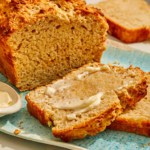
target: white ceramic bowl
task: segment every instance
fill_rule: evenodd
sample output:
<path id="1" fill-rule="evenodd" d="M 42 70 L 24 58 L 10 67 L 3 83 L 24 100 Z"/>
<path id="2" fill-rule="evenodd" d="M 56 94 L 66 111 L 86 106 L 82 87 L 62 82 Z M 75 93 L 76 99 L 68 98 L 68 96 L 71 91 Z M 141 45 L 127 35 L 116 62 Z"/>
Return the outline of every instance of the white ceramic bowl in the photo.
<path id="1" fill-rule="evenodd" d="M 22 103 L 21 98 L 17 92 L 10 86 L 2 82 L 0 82 L 0 91 L 2 91 L 7 92 L 10 96 L 13 102 L 13 104 L 11 106 L 7 107 L 4 108 L 0 107 L 0 117 L 10 114 L 14 113 L 18 111 L 22 108 Z"/>

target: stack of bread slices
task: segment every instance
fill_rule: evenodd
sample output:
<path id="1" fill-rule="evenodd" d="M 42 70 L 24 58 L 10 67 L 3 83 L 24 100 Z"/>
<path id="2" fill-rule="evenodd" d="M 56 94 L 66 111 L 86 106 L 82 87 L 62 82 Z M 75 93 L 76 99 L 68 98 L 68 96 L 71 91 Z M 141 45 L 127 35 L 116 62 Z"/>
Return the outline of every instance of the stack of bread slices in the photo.
<path id="1" fill-rule="evenodd" d="M 28 112 L 35 117 L 44 125 L 52 126 L 52 132 L 55 136 L 60 138 L 65 141 L 69 141 L 73 139 L 78 139 L 83 138 L 88 135 L 94 135 L 105 130 L 108 125 L 114 124 L 114 128 L 121 119 L 126 117 L 126 111 L 129 110 L 134 112 L 138 104 L 137 102 L 142 103 L 140 100 L 146 96 L 147 90 L 146 78 L 143 71 L 138 68 L 133 68 L 132 66 L 126 69 L 122 67 L 107 65 L 96 63 L 89 63 L 60 79 L 46 86 L 40 87 L 32 91 L 26 96 L 27 102 Z"/>

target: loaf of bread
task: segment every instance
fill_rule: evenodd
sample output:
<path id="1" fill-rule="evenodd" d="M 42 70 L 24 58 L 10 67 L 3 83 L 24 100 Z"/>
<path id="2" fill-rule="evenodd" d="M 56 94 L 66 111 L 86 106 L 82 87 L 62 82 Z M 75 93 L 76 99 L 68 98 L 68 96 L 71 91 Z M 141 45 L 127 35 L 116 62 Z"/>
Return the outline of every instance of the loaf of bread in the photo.
<path id="1" fill-rule="evenodd" d="M 142 41 L 146 40 L 150 38 L 150 5 L 144 0 L 106 0 L 106 1 L 96 4 L 95 7 L 102 9 L 103 12 L 106 18 L 109 25 L 109 33 L 122 41 L 126 43 L 130 43 Z"/>
<path id="2" fill-rule="evenodd" d="M 109 127 L 109 128 L 115 130 L 119 130 L 131 132 L 143 135 L 148 136 L 150 137 L 150 73 L 147 73 L 147 77 L 148 89 L 147 96 L 141 100 L 141 101 L 136 104 L 135 108 L 129 110 L 128 108 L 124 113 L 117 117 L 115 121 Z"/>
<path id="3" fill-rule="evenodd" d="M 87 6 L 83 0 L 1 0 L 0 3 L 0 71 L 7 76 L 10 81 L 18 88 L 22 91 L 32 89 L 38 86 L 44 85 L 49 83 L 53 80 L 57 79 L 61 77 L 65 74 L 69 72 L 73 68 L 77 68 L 89 62 L 97 61 L 99 62 L 101 55 L 105 48 L 105 43 L 108 26 L 105 20 L 100 11 L 94 8 Z"/>
<path id="4" fill-rule="evenodd" d="M 35 117 L 44 125 L 52 126 L 52 132 L 55 136 L 60 138 L 65 141 L 69 141 L 73 139 L 78 139 L 83 138 L 88 135 L 94 135 L 105 130 L 106 126 L 110 125 L 113 120 L 127 107 L 133 107 L 135 104 L 137 102 L 146 95 L 147 90 L 146 80 L 143 72 L 139 68 L 135 68 L 131 67 L 127 69 L 121 67 L 104 65 L 97 63 L 90 63 L 74 71 L 63 78 L 53 82 L 53 83 L 46 86 L 43 86 L 32 91 L 26 96 L 28 112 Z"/>

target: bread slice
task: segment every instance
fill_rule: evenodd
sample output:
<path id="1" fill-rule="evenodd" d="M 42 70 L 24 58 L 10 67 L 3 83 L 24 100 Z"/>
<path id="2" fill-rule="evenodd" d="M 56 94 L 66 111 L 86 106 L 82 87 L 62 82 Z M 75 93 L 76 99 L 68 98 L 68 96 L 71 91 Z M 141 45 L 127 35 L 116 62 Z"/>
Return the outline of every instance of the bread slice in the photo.
<path id="1" fill-rule="evenodd" d="M 106 126 L 110 125 L 113 120 L 127 107 L 131 107 L 142 98 L 146 95 L 146 87 L 147 89 L 146 80 L 144 74 L 139 68 L 135 68 L 131 67 L 127 69 L 125 69 L 122 67 L 103 65 L 98 63 L 91 63 L 84 66 L 79 69 L 74 71 L 66 76 L 62 79 L 55 81 L 51 84 L 36 89 L 30 92 L 26 97 L 28 110 L 30 114 L 37 118 L 42 124 L 47 125 L 52 125 L 52 132 L 55 136 L 60 138 L 65 141 L 83 138 L 88 135 L 94 135 L 104 130 L 105 130 Z"/>
<path id="2" fill-rule="evenodd" d="M 148 136 L 150 137 L 150 73 L 147 73 L 147 77 L 148 89 L 147 96 L 141 100 L 141 101 L 136 104 L 135 108 L 127 110 L 124 113 L 117 117 L 115 121 L 108 127 L 111 129 L 115 130 L 119 130 L 131 132 L 143 135 Z"/>
<path id="3" fill-rule="evenodd" d="M 57 79 L 63 76 L 74 68 L 77 68 L 87 63 L 95 61 L 99 62 L 102 54 L 105 49 L 105 45 L 106 35 L 108 28 L 107 22 L 103 16 L 102 16 L 100 11 L 94 8 L 90 7 L 85 4 L 84 0 L 0 0 L 0 71 L 7 76 L 10 81 L 18 88 L 22 91 L 32 89 L 36 87 L 48 84 L 53 80 Z"/>
<path id="4" fill-rule="evenodd" d="M 106 0 L 106 1 L 96 4 L 95 7 L 102 9 L 103 13 L 106 18 L 109 25 L 109 33 L 122 41 L 126 43 L 130 43 L 142 41 L 146 40 L 150 38 L 150 5 L 144 0 Z"/>

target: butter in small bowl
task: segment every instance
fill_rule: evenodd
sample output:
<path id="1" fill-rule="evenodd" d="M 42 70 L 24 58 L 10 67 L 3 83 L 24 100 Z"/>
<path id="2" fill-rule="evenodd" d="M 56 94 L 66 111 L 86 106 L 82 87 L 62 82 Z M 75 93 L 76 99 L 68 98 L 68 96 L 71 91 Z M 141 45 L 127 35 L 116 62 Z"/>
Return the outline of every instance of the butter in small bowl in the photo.
<path id="1" fill-rule="evenodd" d="M 18 93 L 10 86 L 2 82 L 0 82 L 0 117 L 10 114 L 14 113 L 20 110 L 22 106 L 21 98 L 20 97 Z"/>
<path id="2" fill-rule="evenodd" d="M 13 101 L 9 94 L 9 93 L 2 91 L 0 91 L 0 108 L 5 108 L 10 106 L 13 105 Z"/>

